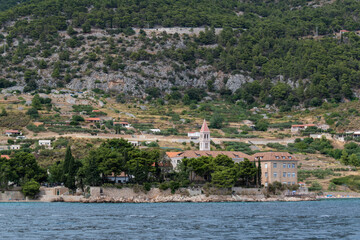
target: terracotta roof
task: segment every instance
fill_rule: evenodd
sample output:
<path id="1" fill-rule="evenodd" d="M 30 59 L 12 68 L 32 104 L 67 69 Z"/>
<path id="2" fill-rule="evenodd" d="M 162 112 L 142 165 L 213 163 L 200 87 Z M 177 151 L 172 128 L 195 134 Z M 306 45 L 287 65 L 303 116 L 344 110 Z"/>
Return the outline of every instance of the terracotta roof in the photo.
<path id="1" fill-rule="evenodd" d="M 7 155 L 0 155 L 0 158 L 4 158 L 9 159 L 11 158 Z"/>
<path id="2" fill-rule="evenodd" d="M 297 160 L 294 156 L 287 152 L 260 152 L 253 155 L 253 158 L 257 159 L 259 157 L 261 161 L 278 160 L 282 160 L 286 161 L 293 160 L 297 161 Z"/>
<path id="3" fill-rule="evenodd" d="M 86 118 L 85 121 L 99 121 L 102 119 L 98 118 Z"/>
<path id="4" fill-rule="evenodd" d="M 34 122 L 33 124 L 38 127 L 39 126 L 45 124 L 42 122 Z"/>
<path id="5" fill-rule="evenodd" d="M 209 128 L 208 127 L 205 118 L 202 126 L 200 132 L 210 132 Z"/>
<path id="6" fill-rule="evenodd" d="M 92 110 L 92 112 L 101 112 L 101 110 Z"/>
<path id="7" fill-rule="evenodd" d="M 182 153 L 183 152 L 166 152 L 166 155 L 170 158 L 176 157 L 178 155 Z"/>
<path id="8" fill-rule="evenodd" d="M 178 154 L 174 157 L 178 157 L 195 158 L 203 156 L 208 156 L 215 157 L 219 155 L 225 155 L 233 159 L 244 158 L 246 158 L 250 160 L 253 159 L 251 156 L 241 152 L 235 151 L 202 151 L 188 150 L 190 151 L 185 151 Z"/>
<path id="9" fill-rule="evenodd" d="M 19 133 L 19 130 L 7 130 L 4 132 L 9 133 Z"/>

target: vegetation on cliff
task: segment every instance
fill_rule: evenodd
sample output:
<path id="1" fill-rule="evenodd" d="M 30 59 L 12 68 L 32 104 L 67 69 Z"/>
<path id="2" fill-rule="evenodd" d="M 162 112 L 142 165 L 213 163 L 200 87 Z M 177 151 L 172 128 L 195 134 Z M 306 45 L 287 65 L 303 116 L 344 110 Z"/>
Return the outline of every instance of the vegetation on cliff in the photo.
<path id="1" fill-rule="evenodd" d="M 360 37 L 354 32 L 345 33 L 336 39 L 333 34 L 343 29 L 354 31 L 360 29 L 357 10 L 360 3 L 353 0 L 339 1 L 314 7 L 315 3 L 303 1 L 278 1 L 265 3 L 260 1 L 193 1 L 189 0 L 173 1 L 108 1 L 31 0 L 0 13 L 0 22 L 4 28 L 3 33 L 0 37 L 6 40 L 6 50 L 2 45 L 0 52 L 7 50 L 7 54 L 0 57 L 0 64 L 5 70 L 2 75 L 26 84 L 26 91 L 35 90 L 39 85 L 64 86 L 85 75 L 127 73 L 135 70 L 139 76 L 134 90 L 145 93 L 152 98 L 158 98 L 164 90 L 171 92 L 170 97 L 177 100 L 182 98 L 185 103 L 201 100 L 206 95 L 192 94 L 181 88 L 176 88 L 179 82 L 191 79 L 201 79 L 201 75 L 195 70 L 202 66 L 214 73 L 220 71 L 227 75 L 220 79 L 207 77 L 201 80 L 205 92 L 216 92 L 221 96 L 232 101 L 243 100 L 249 104 L 257 102 L 277 105 L 285 111 L 303 102 L 307 106 L 320 106 L 324 100 L 338 102 L 345 98 L 350 99 L 354 98 L 354 91 L 359 87 L 358 52 Z M 196 27 L 210 26 L 197 35 L 176 34 L 147 35 L 144 30 L 130 38 L 135 33 L 131 27 L 145 28 L 158 26 L 169 27 Z M 171 66 L 168 76 L 161 76 L 171 84 L 159 86 L 152 82 L 143 87 L 144 80 L 159 79 L 156 73 L 145 73 L 145 66 L 155 66 L 156 64 Z M 237 74 L 249 76 L 255 81 L 249 81 L 236 91 L 230 91 L 227 84 L 228 78 Z M 104 29 L 108 34 L 100 38 L 91 35 L 92 30 Z M 224 28 L 218 33 L 214 32 L 216 27 Z M 133 69 L 129 67 L 138 64 L 141 68 Z M 100 39 L 103 47 L 95 47 Z M 308 37 L 319 34 L 316 38 Z"/>

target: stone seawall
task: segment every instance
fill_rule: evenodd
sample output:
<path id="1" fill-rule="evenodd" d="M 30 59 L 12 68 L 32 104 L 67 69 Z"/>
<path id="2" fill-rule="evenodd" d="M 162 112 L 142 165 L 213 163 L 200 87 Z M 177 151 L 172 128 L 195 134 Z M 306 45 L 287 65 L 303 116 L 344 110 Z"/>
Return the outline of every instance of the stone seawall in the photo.
<path id="1" fill-rule="evenodd" d="M 232 189 L 232 191 L 212 189 L 206 189 L 206 190 L 199 188 L 189 189 L 183 188 L 179 189 L 173 194 L 170 189 L 166 190 L 161 190 L 158 188 L 153 188 L 149 191 L 145 191 L 141 188 L 114 188 L 92 187 L 91 186 L 89 194 L 70 195 L 66 193 L 59 195 L 54 195 L 54 188 L 41 188 L 41 191 L 38 197 L 35 201 L 44 202 L 69 202 L 92 203 L 149 203 L 172 202 L 253 202 L 276 201 L 307 201 L 316 200 L 315 196 L 288 196 L 284 195 L 270 196 L 266 196 L 263 191 L 263 189 L 252 189 L 240 188 Z M 20 191 L 7 191 L 0 194 L 0 202 L 28 201 Z"/>

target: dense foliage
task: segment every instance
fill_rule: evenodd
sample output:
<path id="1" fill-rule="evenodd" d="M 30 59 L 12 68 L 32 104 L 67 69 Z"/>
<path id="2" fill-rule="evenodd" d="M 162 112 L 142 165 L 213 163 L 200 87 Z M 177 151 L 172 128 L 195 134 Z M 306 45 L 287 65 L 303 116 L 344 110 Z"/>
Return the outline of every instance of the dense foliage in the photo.
<path id="1" fill-rule="evenodd" d="M 87 74 L 92 74 L 92 63 L 103 60 L 104 66 L 101 70 L 106 73 L 126 70 L 125 61 L 145 62 L 164 61 L 171 61 L 173 73 L 187 69 L 193 70 L 199 65 L 209 65 L 218 70 L 231 74 L 239 73 L 251 76 L 255 81 L 246 84 L 236 92 L 232 92 L 225 88 L 218 90 L 220 95 L 232 101 L 242 100 L 250 104 L 257 102 L 275 104 L 285 111 L 302 102 L 307 106 L 320 106 L 324 99 L 336 102 L 354 97 L 353 90 L 359 87 L 359 51 L 360 37 L 353 31 L 336 38 L 332 35 L 343 29 L 354 31 L 360 28 L 358 13 L 360 3 L 354 0 L 336 1 L 331 4 L 320 3 L 320 7 L 312 5 L 306 1 L 248 1 L 172 0 L 164 1 L 156 0 L 138 1 L 130 0 L 80 1 L 64 0 L 32 0 L 14 7 L 7 11 L 0 13 L 0 23 L 4 26 L 10 21 L 17 20 L 13 26 L 6 26 L 4 30 L 10 34 L 5 38 L 10 55 L 0 58 L 0 65 L 4 66 L 20 64 L 28 56 L 41 56 L 31 66 L 8 68 L 9 72 L 16 69 L 22 71 L 27 91 L 35 90 L 41 77 L 35 69 L 52 69 L 51 77 L 61 86 L 79 77 L 69 63 L 75 58 L 71 50 L 85 45 L 85 36 L 79 34 L 78 29 L 85 35 L 95 29 L 106 29 L 109 34 L 123 33 L 127 35 L 134 35 L 133 27 L 188 27 L 211 26 L 195 37 L 163 34 L 157 37 L 149 37 L 141 31 L 138 37 L 145 44 L 139 50 L 117 49 L 117 44 L 123 43 L 123 39 L 105 39 L 111 47 L 106 53 L 99 48 L 87 53 L 86 57 L 76 60 L 80 63 L 88 62 Z M 205 95 L 197 93 L 195 88 L 194 91 L 183 91 L 183 97 L 176 89 L 171 96 L 174 100 L 182 98 L 185 104 L 201 100 Z M 183 47 L 169 47 L 156 52 L 151 51 L 151 47 L 160 42 L 167 43 L 173 41 L 183 42 Z M 159 89 L 149 88 L 146 92 L 151 99 L 161 96 Z M 70 37 L 63 46 L 58 31 L 66 31 Z M 207 81 L 207 92 L 215 91 L 215 78 Z M 58 51 L 58 61 L 52 62 L 45 60 Z M 221 119 L 213 119 L 214 127 L 221 127 Z M 222 31 L 216 35 L 214 27 L 223 27 Z M 34 47 L 33 40 L 41 43 Z M 169 76 L 169 82 L 173 81 L 173 76 Z M 17 38 L 20 44 L 14 44 Z M 87 40 L 95 39 L 92 35 Z M 223 78 L 225 85 L 228 79 Z"/>

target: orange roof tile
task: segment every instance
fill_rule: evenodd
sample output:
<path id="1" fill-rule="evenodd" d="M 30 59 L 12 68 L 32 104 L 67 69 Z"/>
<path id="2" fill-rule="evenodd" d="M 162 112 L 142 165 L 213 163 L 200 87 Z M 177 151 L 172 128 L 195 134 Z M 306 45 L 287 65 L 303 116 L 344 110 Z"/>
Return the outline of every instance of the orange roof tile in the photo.
<path id="1" fill-rule="evenodd" d="M 98 118 L 86 118 L 85 121 L 99 121 L 102 119 Z"/>
<path id="2" fill-rule="evenodd" d="M 166 155 L 170 158 L 176 157 L 178 155 L 182 153 L 183 152 L 166 152 Z"/>
<path id="3" fill-rule="evenodd" d="M 9 159 L 11 158 L 7 155 L 0 155 L 0 158 L 4 158 Z"/>
<path id="4" fill-rule="evenodd" d="M 195 158 L 203 156 L 207 156 L 216 157 L 219 155 L 225 155 L 233 159 L 246 158 L 250 160 L 253 159 L 250 155 L 241 152 L 235 151 L 202 151 L 188 150 L 190 151 L 186 151 L 175 154 L 174 155 L 173 157 Z M 166 154 L 171 158 L 168 153 Z"/>

